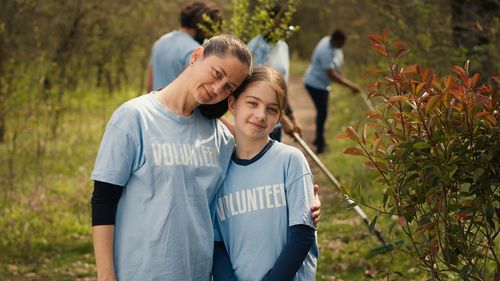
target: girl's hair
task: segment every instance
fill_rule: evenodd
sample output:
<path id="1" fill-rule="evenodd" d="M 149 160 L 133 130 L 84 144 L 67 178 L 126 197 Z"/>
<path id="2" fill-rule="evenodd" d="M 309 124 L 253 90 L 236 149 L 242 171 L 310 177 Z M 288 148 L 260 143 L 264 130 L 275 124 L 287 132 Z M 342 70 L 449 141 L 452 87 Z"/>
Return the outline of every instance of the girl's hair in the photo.
<path id="1" fill-rule="evenodd" d="M 277 96 L 280 115 L 281 116 L 285 108 L 287 97 L 287 87 L 286 83 L 280 73 L 276 70 L 270 67 L 261 65 L 254 67 L 254 68 L 251 74 L 240 86 L 233 94 L 234 98 L 238 99 L 241 94 L 249 87 L 253 84 L 259 82 L 268 82 L 273 89 Z"/>
<path id="2" fill-rule="evenodd" d="M 203 56 L 206 57 L 213 55 L 222 58 L 228 55 L 234 56 L 236 58 L 242 63 L 248 66 L 248 71 L 247 75 L 250 75 L 252 68 L 252 55 L 245 43 L 235 36 L 227 34 L 215 36 L 209 39 L 202 45 L 204 49 Z M 198 108 L 203 115 L 208 118 L 213 119 L 223 116 L 228 111 L 228 101 L 227 98 L 215 104 L 200 105 Z"/>

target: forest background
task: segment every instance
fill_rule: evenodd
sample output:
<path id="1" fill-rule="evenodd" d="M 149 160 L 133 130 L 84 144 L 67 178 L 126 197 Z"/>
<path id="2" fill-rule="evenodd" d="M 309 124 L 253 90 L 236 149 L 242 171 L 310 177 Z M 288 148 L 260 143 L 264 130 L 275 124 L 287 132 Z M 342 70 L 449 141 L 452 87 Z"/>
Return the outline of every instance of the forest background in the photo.
<path id="1" fill-rule="evenodd" d="M 56 1 L 0 0 L 0 280 L 60 280 L 91 279 L 95 275 L 92 255 L 89 199 L 92 189 L 89 177 L 104 127 L 111 113 L 121 102 L 144 93 L 146 70 L 152 45 L 159 36 L 178 27 L 178 13 L 186 1 L 142 0 L 105 1 L 95 0 Z M 499 1 L 491 0 L 409 0 L 404 1 L 334 0 L 298 1 L 292 24 L 301 27 L 288 39 L 292 60 L 292 79 L 301 79 L 313 49 L 318 40 L 336 28 L 343 28 L 349 36 L 344 50 L 347 76 L 362 85 L 368 84 L 372 79 L 361 74 L 385 63 L 370 50 L 369 34 L 389 30 L 391 37 L 404 40 L 411 51 L 403 60 L 409 64 L 417 63 L 446 74 L 454 64 L 463 65 L 467 58 L 471 60 L 471 72 L 480 72 L 483 80 L 498 73 L 500 64 L 498 34 L 500 26 Z M 361 224 L 345 223 L 353 214 L 338 205 L 338 200 L 327 191 L 322 191 L 323 201 L 322 231 L 326 234 L 319 240 L 323 249 L 319 267 L 318 280 L 355 280 L 381 278 L 381 272 L 399 272 L 390 278 L 417 279 L 427 276 L 394 254 L 368 259 L 365 254 L 378 243 Z M 354 197 L 359 194 L 370 195 L 370 178 L 356 160 L 347 159 L 341 152 L 348 145 L 339 141 L 340 148 L 321 157 L 342 181 L 353 188 Z M 353 98 L 340 95 L 332 100 L 338 109 L 338 116 L 329 119 L 332 138 L 354 120 L 362 115 L 362 111 L 353 106 Z M 227 21 L 233 17 L 242 1 L 213 1 L 220 6 Z M 319 176 L 320 183 L 326 187 L 327 181 Z M 252 8 L 260 1 L 249 1 Z"/>

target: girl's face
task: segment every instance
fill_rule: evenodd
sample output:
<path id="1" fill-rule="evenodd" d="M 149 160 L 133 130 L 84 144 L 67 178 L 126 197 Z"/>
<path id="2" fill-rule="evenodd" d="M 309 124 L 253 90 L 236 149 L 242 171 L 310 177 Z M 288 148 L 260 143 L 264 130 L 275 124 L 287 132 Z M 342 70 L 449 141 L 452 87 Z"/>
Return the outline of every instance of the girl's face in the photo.
<path id="1" fill-rule="evenodd" d="M 198 104 L 214 104 L 223 100 L 229 96 L 243 81 L 247 76 L 249 67 L 240 61 L 234 55 L 227 55 L 223 57 L 219 57 L 215 55 L 210 55 L 203 58 L 203 48 L 200 47 L 195 50 L 191 59 L 192 75 L 193 86 L 192 90 L 194 98 Z"/>
<path id="2" fill-rule="evenodd" d="M 267 139 L 269 134 L 274 128 L 280 117 L 280 108 L 277 94 L 275 91 L 267 81 L 259 81 L 248 86 L 240 95 L 237 100 L 233 96 L 229 97 L 229 109 L 235 117 L 236 136 L 245 136 L 256 140 L 263 139 Z"/>

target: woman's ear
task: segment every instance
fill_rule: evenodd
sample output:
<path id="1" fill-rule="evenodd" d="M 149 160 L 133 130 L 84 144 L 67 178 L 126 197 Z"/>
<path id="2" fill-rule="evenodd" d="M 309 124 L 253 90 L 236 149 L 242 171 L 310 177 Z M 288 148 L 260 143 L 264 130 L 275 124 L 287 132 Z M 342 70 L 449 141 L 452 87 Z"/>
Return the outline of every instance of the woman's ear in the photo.
<path id="1" fill-rule="evenodd" d="M 189 63 L 192 64 L 196 61 L 202 58 L 203 56 L 204 48 L 202 46 L 198 46 L 193 52 L 191 56 L 190 61 Z"/>
<path id="2" fill-rule="evenodd" d="M 230 112 L 234 115 L 234 113 L 236 102 L 235 97 L 232 95 L 228 97 L 228 108 Z"/>

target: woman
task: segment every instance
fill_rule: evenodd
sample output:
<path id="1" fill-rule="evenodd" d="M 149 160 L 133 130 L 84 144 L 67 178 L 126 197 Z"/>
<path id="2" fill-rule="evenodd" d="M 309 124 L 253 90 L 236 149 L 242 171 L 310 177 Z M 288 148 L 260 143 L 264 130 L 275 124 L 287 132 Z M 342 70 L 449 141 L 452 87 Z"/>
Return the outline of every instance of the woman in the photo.
<path id="1" fill-rule="evenodd" d="M 314 200 L 312 175 L 306 159 L 299 150 L 271 139 L 269 135 L 283 113 L 286 101 L 287 88 L 284 80 L 277 71 L 269 67 L 256 66 L 251 75 L 229 99 L 229 110 L 234 114 L 236 148 L 229 165 L 227 175 L 214 201 L 216 212 L 216 236 L 223 239 L 224 244 L 216 244 L 213 270 L 214 280 L 237 280 L 241 281 L 274 280 L 315 280 L 316 265 L 318 254 L 315 236 L 315 228 L 310 209 Z"/>
<path id="2" fill-rule="evenodd" d="M 93 232 L 98 280 L 210 280 L 213 250 L 213 232 L 209 205 L 224 176 L 234 145 L 232 136 L 218 120 L 205 118 L 197 107 L 201 105 L 228 104 L 225 100 L 242 82 L 250 73 L 252 61 L 250 53 L 244 43 L 235 37 L 226 34 L 212 38 L 194 51 L 188 66 L 173 82 L 161 90 L 128 101 L 114 112 L 104 134 L 91 178 L 96 182 L 92 200 L 93 206 Z"/>

